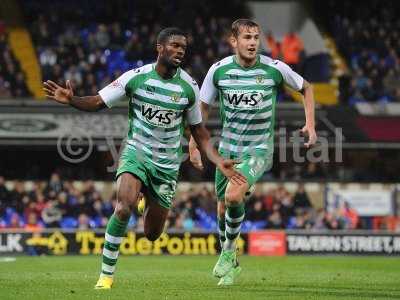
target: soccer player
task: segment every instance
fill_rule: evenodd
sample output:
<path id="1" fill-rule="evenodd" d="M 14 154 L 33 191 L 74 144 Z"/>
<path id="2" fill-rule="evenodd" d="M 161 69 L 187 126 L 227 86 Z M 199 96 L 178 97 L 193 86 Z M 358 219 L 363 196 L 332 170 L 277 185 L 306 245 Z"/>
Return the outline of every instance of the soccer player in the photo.
<path id="1" fill-rule="evenodd" d="M 204 123 L 207 119 L 210 105 L 216 100 L 219 102 L 221 119 L 223 128 L 219 149 L 220 154 L 224 157 L 241 161 L 235 167 L 243 176 L 238 178 L 240 182 L 227 178 L 224 174 L 217 170 L 215 180 L 215 186 L 218 202 L 218 223 L 219 235 L 222 251 L 213 271 L 214 276 L 221 278 L 218 285 L 233 285 L 234 277 L 241 272 L 236 257 L 236 243 L 245 214 L 244 207 L 244 199 L 246 194 L 263 174 L 272 167 L 275 112 L 276 99 L 278 89 L 282 84 L 286 84 L 298 91 L 302 91 L 304 95 L 306 122 L 301 131 L 309 137 L 305 147 L 313 145 L 317 139 L 314 121 L 314 100 L 312 86 L 285 63 L 257 53 L 260 45 L 260 28 L 258 24 L 248 19 L 239 19 L 232 23 L 231 32 L 231 44 L 236 54 L 225 58 L 211 66 L 204 80 L 200 93 L 201 109 Z M 199 170 L 203 168 L 200 155 L 195 140 L 191 139 L 189 145 L 191 161 Z"/>
<path id="2" fill-rule="evenodd" d="M 203 125 L 199 104 L 199 88 L 195 81 L 180 67 L 186 51 L 187 41 L 184 33 L 179 28 L 166 28 L 159 33 L 157 40 L 157 49 L 158 55 L 156 63 L 126 72 L 113 82 L 104 88 L 95 96 L 80 97 L 74 96 L 72 86 L 68 80 L 65 89 L 51 81 L 44 82 L 44 87 L 47 97 L 84 111 L 98 111 L 104 108 L 114 106 L 117 102 L 124 101 L 128 102 L 129 128 L 126 145 L 121 155 L 117 172 L 117 203 L 114 213 L 107 224 L 100 277 L 95 287 L 97 289 L 111 289 L 113 282 L 113 276 L 121 243 L 126 231 L 129 219 L 138 201 L 139 193 L 143 193 L 146 199 L 146 207 L 144 213 L 144 234 L 151 241 L 155 241 L 162 233 L 176 188 L 182 153 L 181 148 L 181 139 L 186 122 L 188 123 L 193 137 L 210 159 L 226 177 L 238 175 L 233 168 L 234 161 L 223 159 L 209 141 L 209 134 Z"/>

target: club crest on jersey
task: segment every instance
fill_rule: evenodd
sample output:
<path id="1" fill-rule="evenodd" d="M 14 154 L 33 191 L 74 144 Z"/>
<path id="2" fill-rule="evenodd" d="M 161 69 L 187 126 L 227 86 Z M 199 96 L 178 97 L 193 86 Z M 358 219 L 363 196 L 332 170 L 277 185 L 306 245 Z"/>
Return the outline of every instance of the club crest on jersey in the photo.
<path id="1" fill-rule="evenodd" d="M 250 109 L 255 109 L 259 107 L 262 101 L 263 97 L 263 93 L 259 91 L 239 90 L 226 90 L 224 91 L 224 95 L 226 102 L 226 104 L 231 107 L 243 108 Z"/>
<path id="2" fill-rule="evenodd" d="M 255 77 L 256 83 L 259 84 L 263 84 L 264 80 L 264 77 L 260 75 L 259 75 Z"/>
<path id="3" fill-rule="evenodd" d="M 171 96 L 171 100 L 174 102 L 179 102 L 180 98 L 180 94 L 176 93 L 173 93 Z"/>
<path id="4" fill-rule="evenodd" d="M 149 123 L 151 124 L 159 127 L 170 128 L 175 126 L 176 120 L 178 116 L 177 112 L 173 110 L 169 110 L 158 106 L 146 103 L 141 104 L 141 114 L 144 119 Z"/>

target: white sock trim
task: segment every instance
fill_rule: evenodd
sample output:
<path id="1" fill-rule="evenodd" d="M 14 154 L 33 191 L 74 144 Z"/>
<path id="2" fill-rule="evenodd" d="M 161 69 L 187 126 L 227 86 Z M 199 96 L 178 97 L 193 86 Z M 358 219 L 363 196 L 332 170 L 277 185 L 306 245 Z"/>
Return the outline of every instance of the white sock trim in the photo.
<path id="1" fill-rule="evenodd" d="M 110 259 L 117 259 L 119 252 L 120 251 L 111 251 L 105 248 L 103 248 L 103 255 Z"/>
<path id="2" fill-rule="evenodd" d="M 235 223 L 242 222 L 245 216 L 245 214 L 244 214 L 241 216 L 237 218 L 231 218 L 229 217 L 227 212 L 225 212 L 225 217 L 227 221 L 231 223 Z"/>
<path id="3" fill-rule="evenodd" d="M 112 243 L 113 244 L 121 244 L 123 238 L 121 237 L 116 237 L 111 235 L 106 232 L 105 236 L 105 240 L 108 242 Z"/>
<path id="4" fill-rule="evenodd" d="M 228 232 L 230 234 L 235 234 L 239 232 L 240 232 L 241 226 L 240 224 L 238 227 L 234 228 L 232 228 L 228 226 L 226 226 L 226 232 Z"/>
<path id="5" fill-rule="evenodd" d="M 111 266 L 104 263 L 102 263 L 102 271 L 105 271 L 110 273 L 114 273 L 115 269 L 115 266 Z"/>

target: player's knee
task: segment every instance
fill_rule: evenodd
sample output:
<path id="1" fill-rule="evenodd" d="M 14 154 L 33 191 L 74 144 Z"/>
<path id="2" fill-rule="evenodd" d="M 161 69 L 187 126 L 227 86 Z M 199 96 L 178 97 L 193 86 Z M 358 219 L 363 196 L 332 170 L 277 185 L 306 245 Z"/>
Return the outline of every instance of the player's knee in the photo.
<path id="1" fill-rule="evenodd" d="M 120 220 L 124 220 L 125 221 L 129 220 L 130 217 L 134 209 L 135 203 L 135 202 L 126 197 L 122 196 L 124 195 L 119 195 L 118 197 L 118 201 L 115 209 L 115 213 Z"/>
<path id="2" fill-rule="evenodd" d="M 161 234 L 162 233 L 157 231 L 151 230 L 147 230 L 145 227 L 144 232 L 145 236 L 148 240 L 154 242 L 152 241 L 156 241 L 160 236 Z"/>
<path id="3" fill-rule="evenodd" d="M 236 205 L 242 202 L 243 200 L 243 196 L 242 192 L 238 189 L 227 189 L 226 193 L 225 194 L 225 203 L 229 205 Z"/>

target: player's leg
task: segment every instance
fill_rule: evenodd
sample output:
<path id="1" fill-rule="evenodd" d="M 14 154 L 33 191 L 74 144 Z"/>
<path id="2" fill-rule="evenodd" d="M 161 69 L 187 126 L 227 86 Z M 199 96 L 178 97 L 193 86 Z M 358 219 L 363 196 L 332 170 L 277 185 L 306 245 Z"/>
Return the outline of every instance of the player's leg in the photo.
<path id="1" fill-rule="evenodd" d="M 143 189 L 143 192 L 146 204 L 143 217 L 144 217 L 144 231 L 147 238 L 151 241 L 155 241 L 163 232 L 171 205 L 176 192 L 178 174 L 179 170 L 163 170 L 154 166 L 148 166 L 148 180 L 149 184 Z"/>
<path id="2" fill-rule="evenodd" d="M 225 201 L 226 209 L 225 213 L 226 227 L 226 240 L 224 244 L 224 250 L 231 251 L 235 252 L 236 248 L 236 240 L 240 233 L 241 225 L 244 219 L 245 213 L 245 209 L 244 198 L 246 193 L 249 189 L 250 186 L 246 179 L 245 183 L 238 184 L 230 181 L 227 186 L 225 194 Z"/>
<path id="3" fill-rule="evenodd" d="M 272 157 L 263 155 L 265 156 L 250 156 L 242 159 L 242 162 L 235 167 L 247 180 L 243 183 L 239 184 L 232 181 L 228 182 L 226 185 L 224 196 L 225 202 L 225 234 L 226 240 L 219 259 L 214 268 L 213 272 L 216 277 L 222 277 L 228 274 L 237 265 L 236 252 L 236 241 L 240 234 L 241 225 L 245 216 L 244 199 L 251 186 L 260 178 L 267 168 L 271 166 Z M 216 180 L 216 185 L 218 190 L 218 184 Z"/>
<path id="4" fill-rule="evenodd" d="M 225 240 L 226 240 L 225 235 L 225 191 L 228 183 L 228 179 L 217 169 L 216 168 L 215 179 L 215 191 L 217 199 L 217 212 L 218 234 L 220 243 L 221 251 L 222 252 Z"/>
<path id="5" fill-rule="evenodd" d="M 119 252 L 119 247 L 125 234 L 129 219 L 137 203 L 138 197 L 142 187 L 142 182 L 132 174 L 127 172 L 122 174 L 118 177 L 117 184 L 117 204 L 114 213 L 107 224 L 105 236 L 105 241 L 103 249 L 102 268 L 100 279 L 94 288 L 101 289 L 106 289 L 111 288 L 112 283 L 112 279 L 115 269 Z"/>
<path id="6" fill-rule="evenodd" d="M 218 233 L 220 244 L 221 250 L 223 249 L 226 238 L 225 235 L 225 228 L 226 230 L 225 221 L 225 203 L 223 198 L 222 200 L 218 200 L 217 205 L 217 215 L 218 229 Z"/>
<path id="7" fill-rule="evenodd" d="M 216 277 L 223 277 L 229 273 L 237 264 L 236 253 L 236 240 L 240 234 L 240 230 L 244 217 L 244 196 L 249 188 L 249 184 L 247 182 L 239 184 L 231 182 L 228 182 L 225 192 L 225 241 L 218 261 L 214 268 L 213 272 Z M 219 218 L 223 218 L 222 217 L 219 213 Z"/>
<path id="8" fill-rule="evenodd" d="M 165 223 L 168 217 L 169 209 L 161 206 L 151 193 L 145 190 L 144 195 L 146 200 L 146 204 L 143 215 L 144 221 L 144 233 L 147 239 L 151 241 L 157 240 L 160 236 L 164 229 Z"/>
<path id="9" fill-rule="evenodd" d="M 222 201 L 218 201 L 217 205 L 218 227 L 219 237 L 221 248 L 222 249 L 223 249 L 225 241 L 226 241 L 225 232 L 225 203 L 223 198 Z M 238 261 L 237 256 L 236 258 L 236 262 L 234 268 L 221 278 L 220 279 L 218 283 L 218 286 L 225 286 L 232 285 L 234 282 L 235 278 L 237 278 L 241 272 L 241 268 Z"/>

